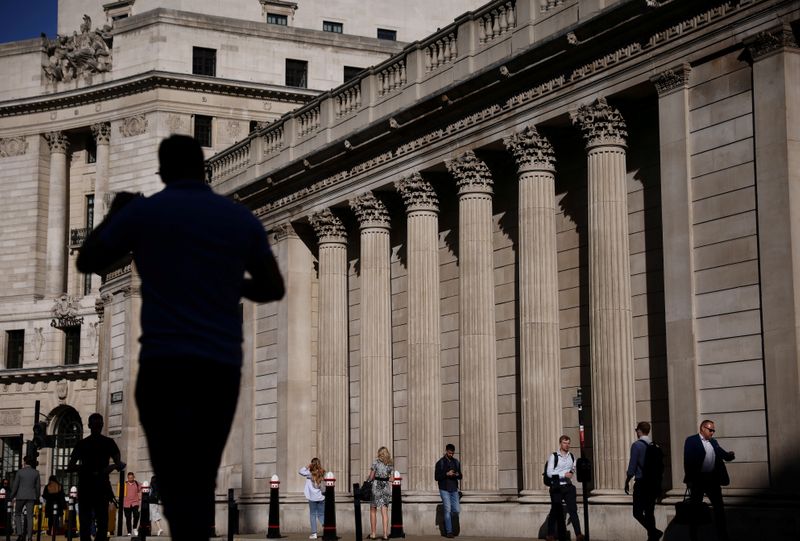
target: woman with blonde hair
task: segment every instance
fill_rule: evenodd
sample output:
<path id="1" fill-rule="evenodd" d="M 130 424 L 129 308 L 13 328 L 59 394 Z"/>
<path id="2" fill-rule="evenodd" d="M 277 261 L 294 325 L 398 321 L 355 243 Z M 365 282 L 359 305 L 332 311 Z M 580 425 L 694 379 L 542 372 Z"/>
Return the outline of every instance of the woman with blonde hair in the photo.
<path id="1" fill-rule="evenodd" d="M 373 497 L 370 503 L 370 524 L 371 532 L 369 538 L 376 539 L 377 513 L 377 509 L 381 508 L 382 524 L 384 534 L 382 540 L 388 540 L 389 528 L 388 506 L 391 502 L 391 481 L 393 461 L 389 451 L 384 445 L 378 449 L 377 456 L 371 467 L 368 479 L 373 481 Z"/>
<path id="2" fill-rule="evenodd" d="M 317 539 L 317 518 L 324 527 L 324 496 L 322 489 L 324 478 L 326 471 L 321 465 L 319 458 L 313 458 L 308 466 L 300 468 L 299 474 L 306 478 L 304 490 L 304 494 L 309 503 L 309 507 L 311 530 L 311 534 L 308 539 Z"/>

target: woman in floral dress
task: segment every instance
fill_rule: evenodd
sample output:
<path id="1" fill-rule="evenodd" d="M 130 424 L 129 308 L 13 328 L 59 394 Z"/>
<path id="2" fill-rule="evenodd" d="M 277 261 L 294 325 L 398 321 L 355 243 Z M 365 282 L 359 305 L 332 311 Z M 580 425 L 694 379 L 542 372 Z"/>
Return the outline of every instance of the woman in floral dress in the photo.
<path id="1" fill-rule="evenodd" d="M 370 504 L 370 523 L 371 531 L 369 539 L 376 539 L 377 509 L 381 508 L 382 523 L 384 535 L 382 539 L 387 540 L 389 532 L 389 524 L 388 507 L 391 502 L 391 481 L 393 462 L 390 452 L 386 447 L 379 447 L 376 459 L 371 466 L 369 477 L 373 482 L 373 498 Z"/>

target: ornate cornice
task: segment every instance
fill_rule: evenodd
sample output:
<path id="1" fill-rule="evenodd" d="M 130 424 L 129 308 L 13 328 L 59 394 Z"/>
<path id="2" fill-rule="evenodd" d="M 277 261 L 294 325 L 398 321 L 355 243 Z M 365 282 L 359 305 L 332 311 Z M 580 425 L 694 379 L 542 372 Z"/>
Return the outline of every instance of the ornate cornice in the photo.
<path id="1" fill-rule="evenodd" d="M 69 141 L 67 136 L 64 132 L 58 131 L 52 131 L 54 132 L 49 132 L 44 135 L 48 143 L 49 147 L 51 153 L 66 153 L 69 146 Z"/>
<path id="2" fill-rule="evenodd" d="M 373 192 L 367 192 L 349 201 L 350 206 L 357 218 L 362 229 L 372 227 L 389 228 L 390 224 L 389 214 L 384 203 L 375 196 Z"/>
<path id="3" fill-rule="evenodd" d="M 309 221 L 317 236 L 320 244 L 330 242 L 342 243 L 346 242 L 346 230 L 340 218 L 335 215 L 330 209 L 325 209 L 310 216 Z"/>
<path id="4" fill-rule="evenodd" d="M 784 24 L 782 25 L 759 33 L 755 36 L 745 41 L 753 61 L 757 61 L 777 51 L 787 48 L 798 49 L 798 43 L 790 24 Z"/>
<path id="5" fill-rule="evenodd" d="M 438 198 L 432 186 L 428 181 L 424 180 L 420 173 L 416 172 L 395 182 L 395 187 L 400 194 L 406 206 L 408 212 L 423 210 L 438 212 L 439 206 Z"/>
<path id="6" fill-rule="evenodd" d="M 145 114 L 139 114 L 123 119 L 119 128 L 120 134 L 124 137 L 129 137 L 143 134 L 147 131 L 148 125 L 148 121 Z"/>
<path id="7" fill-rule="evenodd" d="M 60 382 L 84 380 L 92 380 L 97 378 L 97 363 L 82 363 L 77 365 L 61 366 L 56 366 L 44 368 L 27 368 L 12 370 L 4 370 L 0 371 L 0 385 L 7 386 L 13 384 L 21 385 L 25 383 L 33 385 L 39 384 L 43 385 L 49 382 Z M 0 389 L 3 394 L 12 392 L 6 386 Z"/>
<path id="8" fill-rule="evenodd" d="M 625 139 L 627 135 L 625 122 L 618 110 L 608 105 L 604 97 L 600 97 L 592 104 L 580 106 L 577 110 L 570 113 L 571 122 L 582 131 L 588 147 L 608 145 L 625 146 Z"/>
<path id="9" fill-rule="evenodd" d="M 689 79 L 691 68 L 688 63 L 684 63 L 679 66 L 666 70 L 650 78 L 650 80 L 655 87 L 659 96 L 663 97 L 676 91 L 684 89 L 688 87 Z"/>
<path id="10" fill-rule="evenodd" d="M 102 122 L 91 125 L 91 130 L 94 137 L 97 145 L 105 144 L 109 144 L 111 132 L 110 122 Z"/>
<path id="11" fill-rule="evenodd" d="M 0 138 L 0 158 L 18 156 L 26 154 L 28 147 L 28 142 L 26 137 L 22 136 L 17 136 L 19 137 Z"/>
<path id="12" fill-rule="evenodd" d="M 478 158 L 473 151 L 469 150 L 458 157 L 444 162 L 449 173 L 454 177 L 459 188 L 459 194 L 474 193 L 492 193 L 493 180 L 490 171 L 484 162 Z"/>
<path id="13" fill-rule="evenodd" d="M 540 135 L 536 127 L 528 125 L 521 132 L 507 137 L 503 139 L 504 144 L 508 151 L 513 155 L 520 170 L 538 170 L 555 171 L 555 153 L 552 146 L 546 137 Z"/>

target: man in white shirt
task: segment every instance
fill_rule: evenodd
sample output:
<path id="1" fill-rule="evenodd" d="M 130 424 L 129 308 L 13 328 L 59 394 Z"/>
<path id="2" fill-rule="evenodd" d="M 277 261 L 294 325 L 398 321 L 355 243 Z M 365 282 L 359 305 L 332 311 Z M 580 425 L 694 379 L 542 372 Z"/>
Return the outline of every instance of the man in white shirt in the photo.
<path id="1" fill-rule="evenodd" d="M 547 477 L 551 479 L 550 490 L 551 510 L 547 520 L 547 541 L 554 541 L 557 521 L 560 538 L 567 539 L 567 534 L 561 502 L 565 502 L 576 536 L 576 541 L 582 541 L 584 537 L 581 531 L 576 501 L 576 486 L 571 482 L 575 474 L 575 458 L 569 450 L 571 441 L 569 436 L 563 434 L 559 439 L 559 449 L 548 457 L 546 472 Z"/>

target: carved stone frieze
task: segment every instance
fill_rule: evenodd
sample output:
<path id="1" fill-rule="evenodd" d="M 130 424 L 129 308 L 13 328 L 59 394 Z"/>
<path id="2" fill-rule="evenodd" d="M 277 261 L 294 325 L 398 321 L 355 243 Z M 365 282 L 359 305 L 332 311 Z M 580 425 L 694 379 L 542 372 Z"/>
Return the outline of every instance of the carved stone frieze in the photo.
<path id="1" fill-rule="evenodd" d="M 20 136 L 18 137 L 0 138 L 0 158 L 18 156 L 26 154 L 28 147 L 28 142 L 26 137 Z"/>
<path id="2" fill-rule="evenodd" d="M 372 227 L 384 227 L 388 228 L 390 224 L 389 214 L 384 203 L 375 196 L 373 192 L 368 192 L 356 197 L 349 202 L 351 208 L 356 215 L 361 227 L 361 228 Z"/>
<path id="3" fill-rule="evenodd" d="M 400 179 L 395 183 L 395 187 L 402 197 L 408 212 L 419 210 L 423 210 L 438 211 L 439 205 L 438 198 L 431 184 L 423 178 L 420 173 L 416 172 L 408 176 Z"/>
<path id="4" fill-rule="evenodd" d="M 445 161 L 446 167 L 450 174 L 454 177 L 459 188 L 459 194 L 477 192 L 492 193 L 493 180 L 490 171 L 484 162 L 477 157 L 473 151 L 469 150 L 458 157 L 454 159 Z"/>
<path id="5" fill-rule="evenodd" d="M 683 89 L 688 86 L 691 67 L 687 62 L 681 65 L 663 72 L 654 76 L 650 80 L 654 85 L 659 96 L 667 95 L 677 90 Z"/>
<path id="6" fill-rule="evenodd" d="M 242 132 L 242 128 L 241 123 L 237 120 L 229 120 L 227 123 L 227 130 L 228 134 L 232 139 L 237 140 Z"/>
<path id="7" fill-rule="evenodd" d="M 330 209 L 325 209 L 310 216 L 309 221 L 317 236 L 320 243 L 328 241 L 342 241 L 346 240 L 346 231 L 341 219 L 334 214 Z"/>
<path id="8" fill-rule="evenodd" d="M 14 409 L 6 409 L 0 410 L 0 426 L 9 426 L 14 427 L 21 426 L 21 420 L 22 408 L 16 408 Z"/>
<path id="9" fill-rule="evenodd" d="M 271 231 L 276 241 L 281 241 L 287 238 L 292 237 L 296 237 L 298 236 L 291 222 L 286 222 L 274 225 Z"/>
<path id="10" fill-rule="evenodd" d="M 181 116 L 176 114 L 170 114 L 167 118 L 167 126 L 171 134 L 172 133 L 182 133 L 184 129 L 184 125 Z"/>
<path id="11" fill-rule="evenodd" d="M 78 311 L 80 308 L 80 304 L 78 300 L 70 295 L 64 294 L 56 299 L 51 310 L 53 318 L 51 321 L 51 327 L 62 329 L 81 325 L 83 321 L 83 317 L 78 317 Z"/>
<path id="12" fill-rule="evenodd" d="M 91 125 L 91 130 L 94 137 L 97 145 L 105 144 L 109 144 L 111 132 L 110 122 L 102 122 Z"/>
<path id="13" fill-rule="evenodd" d="M 624 145 L 627 134 L 625 121 L 619 111 L 609 105 L 604 98 L 600 97 L 592 104 L 580 106 L 577 110 L 570 113 L 571 122 L 581 130 L 588 147 L 603 145 Z"/>
<path id="14" fill-rule="evenodd" d="M 44 57 L 42 64 L 42 70 L 47 80 L 51 82 L 67 82 L 82 76 L 89 76 L 94 73 L 101 73 L 110 71 L 112 67 L 112 41 L 111 28 L 108 24 L 101 28 L 91 29 L 91 19 L 88 15 L 84 15 L 79 34 L 75 32 L 70 36 L 59 35 L 51 40 L 42 35 L 42 50 Z"/>
<path id="15" fill-rule="evenodd" d="M 546 137 L 540 135 L 535 126 L 527 126 L 520 132 L 502 139 L 507 150 L 514 156 L 519 169 L 533 169 L 555 171 L 555 153 L 552 146 Z"/>
<path id="16" fill-rule="evenodd" d="M 125 137 L 140 135 L 146 132 L 148 127 L 148 121 L 145 114 L 138 114 L 133 116 L 123 119 L 122 123 L 119 128 L 120 133 Z"/>
<path id="17" fill-rule="evenodd" d="M 69 141 L 67 136 L 64 132 L 58 131 L 52 131 L 54 132 L 49 132 L 44 135 L 48 143 L 49 147 L 51 153 L 66 153 L 69 146 Z"/>
<path id="18" fill-rule="evenodd" d="M 798 48 L 798 43 L 790 24 L 785 24 L 775 28 L 759 33 L 745 42 L 753 60 L 756 61 L 776 51 L 786 48 Z"/>

